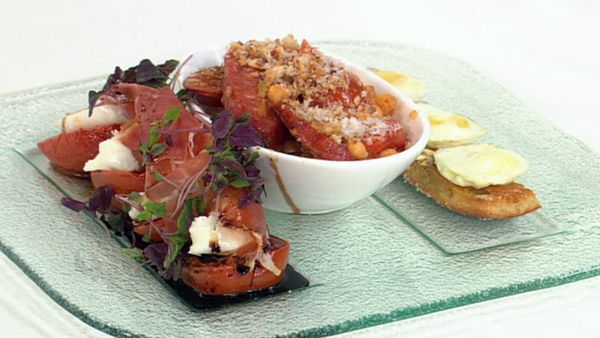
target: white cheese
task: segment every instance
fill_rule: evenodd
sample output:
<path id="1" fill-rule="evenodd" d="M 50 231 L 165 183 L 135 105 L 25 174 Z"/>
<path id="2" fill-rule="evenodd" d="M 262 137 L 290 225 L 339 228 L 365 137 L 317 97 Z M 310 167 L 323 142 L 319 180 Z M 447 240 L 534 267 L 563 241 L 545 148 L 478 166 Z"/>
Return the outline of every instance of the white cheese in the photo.
<path id="1" fill-rule="evenodd" d="M 123 124 L 127 121 L 120 106 L 108 104 L 105 104 L 94 107 L 92 115 L 88 117 L 88 108 L 66 115 L 60 122 L 63 132 L 72 132 L 81 129 L 89 129 L 114 124 Z"/>
<path id="2" fill-rule="evenodd" d="M 212 234 L 215 231 L 218 220 L 215 216 L 211 215 L 212 216 L 200 216 L 195 218 L 191 224 L 189 231 L 192 243 L 189 249 L 188 253 L 195 255 L 207 254 L 212 253 L 211 244 L 210 246 Z"/>
<path id="3" fill-rule="evenodd" d="M 192 243 L 188 253 L 194 255 L 213 254 L 212 248 L 218 246 L 220 253 L 224 254 L 234 252 L 250 241 L 252 237 L 250 233 L 239 229 L 226 227 L 222 225 L 214 215 L 208 216 L 200 216 L 195 218 L 190 226 L 189 231 Z"/>
<path id="4" fill-rule="evenodd" d="M 523 174 L 528 168 L 528 163 L 522 157 L 515 153 L 487 144 L 481 144 L 479 145 L 470 145 L 453 147 L 437 150 L 433 155 L 436 166 L 441 175 L 450 181 L 460 186 L 470 186 L 478 189 L 493 185 L 500 185 L 512 182 L 519 176 Z"/>
<path id="5" fill-rule="evenodd" d="M 84 167 L 84 171 L 88 172 L 102 170 L 111 170 L 126 171 L 130 172 L 139 170 L 139 164 L 138 162 L 129 148 L 121 143 L 118 139 L 118 134 L 109 139 L 104 141 L 99 144 L 99 153 L 95 158 L 86 162 Z"/>

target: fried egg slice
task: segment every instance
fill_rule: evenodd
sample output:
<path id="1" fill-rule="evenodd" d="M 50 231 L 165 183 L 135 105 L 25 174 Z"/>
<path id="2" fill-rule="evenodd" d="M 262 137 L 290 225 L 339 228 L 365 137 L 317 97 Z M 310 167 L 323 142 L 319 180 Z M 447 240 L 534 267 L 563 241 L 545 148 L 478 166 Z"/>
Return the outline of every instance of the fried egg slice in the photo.
<path id="1" fill-rule="evenodd" d="M 427 115 L 431 126 L 431 134 L 427 146 L 435 149 L 467 144 L 473 143 L 485 134 L 486 130 L 468 118 L 449 112 L 440 109 L 425 103 L 420 103 L 416 105 L 418 111 Z"/>
<path id="2" fill-rule="evenodd" d="M 389 83 L 394 86 L 401 92 L 406 95 L 414 101 L 418 101 L 422 99 L 425 93 L 425 87 L 424 83 L 420 80 L 405 73 L 395 71 L 385 70 L 374 70 L 374 73 Z"/>
<path id="3" fill-rule="evenodd" d="M 438 149 L 433 155 L 435 164 L 441 175 L 453 183 L 462 186 L 469 186 L 479 189 L 492 185 L 500 185 L 512 182 L 519 176 L 523 174 L 528 168 L 528 162 L 516 153 L 487 144 L 477 144 Z"/>

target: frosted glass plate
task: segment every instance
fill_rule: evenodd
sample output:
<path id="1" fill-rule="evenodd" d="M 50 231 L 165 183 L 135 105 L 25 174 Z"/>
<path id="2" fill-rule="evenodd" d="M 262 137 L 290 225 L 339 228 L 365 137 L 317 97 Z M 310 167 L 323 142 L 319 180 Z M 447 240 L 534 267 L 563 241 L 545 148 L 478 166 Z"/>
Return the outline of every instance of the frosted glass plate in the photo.
<path id="1" fill-rule="evenodd" d="M 3 122 L 0 159 L 0 249 L 17 264 L 58 303 L 90 325 L 117 336 L 180 336 L 251 337 L 281 335 L 318 336 L 353 330 L 472 303 L 556 285 L 600 274 L 600 158 L 577 140 L 565 135 L 498 85 L 476 73 L 466 64 L 435 52 L 405 46 L 363 43 L 322 43 L 323 47 L 364 66 L 404 70 L 424 80 L 427 85 L 429 102 L 472 117 L 490 131 L 485 141 L 499 144 L 520 153 L 530 161 L 531 168 L 521 181 L 536 190 L 543 205 L 544 228 L 533 231 L 537 237 L 551 232 L 547 228 L 559 227 L 565 232 L 529 241 L 513 243 L 501 238 L 502 247 L 493 242 L 498 237 L 472 238 L 467 231 L 439 234 L 438 206 L 421 196 L 408 199 L 412 188 L 399 180 L 377 194 L 339 212 L 315 216 L 298 216 L 267 212 L 272 233 L 291 240 L 290 263 L 310 280 L 313 286 L 303 290 L 202 312 L 191 310 L 154 275 L 120 252 L 120 245 L 92 220 L 59 206 L 61 192 L 11 149 L 31 149 L 35 142 L 55 134 L 55 121 L 65 113 L 85 105 L 87 90 L 101 86 L 102 78 L 46 87 L 0 96 L 0 113 Z M 429 231 L 418 227 L 406 210 L 430 204 L 425 210 Z M 449 256 L 445 251 L 469 252 Z M 462 245 L 457 238 L 475 241 Z"/>

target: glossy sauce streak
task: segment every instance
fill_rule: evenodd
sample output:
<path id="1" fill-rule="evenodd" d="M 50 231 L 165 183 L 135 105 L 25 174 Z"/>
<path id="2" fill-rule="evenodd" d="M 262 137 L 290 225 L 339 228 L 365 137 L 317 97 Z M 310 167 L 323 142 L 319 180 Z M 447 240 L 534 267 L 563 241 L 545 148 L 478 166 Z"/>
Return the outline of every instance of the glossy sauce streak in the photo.
<path id="1" fill-rule="evenodd" d="M 287 191 L 280 174 L 277 165 L 276 161 L 271 158 L 268 159 L 270 165 L 274 171 L 277 184 L 286 202 L 294 214 L 299 214 L 300 210 L 296 205 Z"/>

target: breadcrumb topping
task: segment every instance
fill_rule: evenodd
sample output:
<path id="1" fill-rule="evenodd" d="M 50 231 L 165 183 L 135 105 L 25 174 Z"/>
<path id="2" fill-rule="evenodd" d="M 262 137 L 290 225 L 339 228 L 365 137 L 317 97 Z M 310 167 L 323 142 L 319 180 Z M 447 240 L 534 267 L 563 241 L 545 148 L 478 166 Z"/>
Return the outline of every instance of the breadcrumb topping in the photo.
<path id="1" fill-rule="evenodd" d="M 320 132 L 329 135 L 336 143 L 347 143 L 354 139 L 362 139 L 369 143 L 371 138 L 384 137 L 386 133 L 400 130 L 400 125 L 385 123 L 389 118 L 376 103 L 376 96 L 373 86 L 363 86 L 356 76 L 347 71 L 341 62 L 325 55 L 317 49 L 312 47 L 305 41 L 300 45 L 291 34 L 281 39 L 259 41 L 253 40 L 243 43 L 235 42 L 230 45 L 230 53 L 241 65 L 253 68 L 262 76 L 259 85 L 259 95 L 269 98 L 272 102 L 289 106 L 299 116 Z"/>

